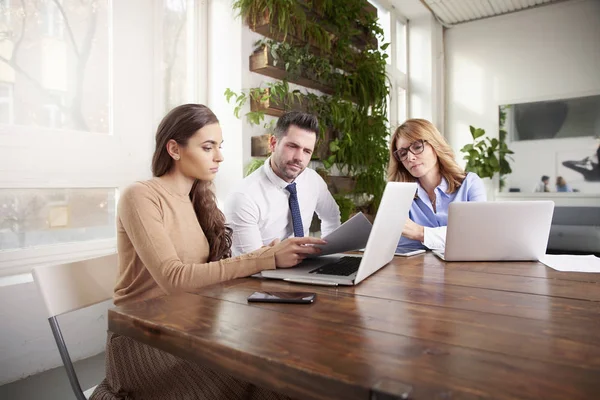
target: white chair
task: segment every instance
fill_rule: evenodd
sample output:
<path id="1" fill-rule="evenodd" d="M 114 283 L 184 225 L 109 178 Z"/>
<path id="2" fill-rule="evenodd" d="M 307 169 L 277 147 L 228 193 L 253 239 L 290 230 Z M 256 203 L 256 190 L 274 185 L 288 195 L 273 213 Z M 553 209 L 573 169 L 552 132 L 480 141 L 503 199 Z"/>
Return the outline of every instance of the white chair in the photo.
<path id="1" fill-rule="evenodd" d="M 57 318 L 60 315 L 90 306 L 111 299 L 118 274 L 117 253 L 105 256 L 66 264 L 33 268 L 33 274 L 34 280 L 41 293 L 49 315 L 48 320 L 73 391 L 78 400 L 87 400 L 95 389 L 95 386 L 83 392 L 81 388 L 61 332 Z"/>

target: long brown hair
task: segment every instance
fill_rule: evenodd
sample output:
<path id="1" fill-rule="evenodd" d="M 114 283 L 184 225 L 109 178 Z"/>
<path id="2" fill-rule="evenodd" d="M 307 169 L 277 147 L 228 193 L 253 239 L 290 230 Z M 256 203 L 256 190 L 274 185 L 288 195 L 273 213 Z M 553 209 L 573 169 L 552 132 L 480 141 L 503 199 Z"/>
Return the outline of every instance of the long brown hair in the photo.
<path id="1" fill-rule="evenodd" d="M 424 119 L 409 119 L 397 128 L 390 140 L 390 151 L 389 155 L 390 159 L 388 169 L 388 181 L 405 182 L 412 182 L 416 180 L 404 166 L 403 164 L 394 157 L 394 153 L 397 149 L 397 141 L 401 136 L 411 142 L 418 140 L 425 140 L 433 149 L 438 158 L 438 162 L 440 173 L 448 183 L 448 188 L 447 193 L 454 193 L 462 184 L 466 176 L 465 171 L 456 163 L 454 153 L 442 135 L 432 123 Z"/>
<path id="2" fill-rule="evenodd" d="M 184 147 L 188 144 L 188 140 L 200 129 L 207 125 L 214 124 L 219 122 L 216 116 L 208 107 L 198 104 L 185 104 L 177 107 L 170 111 L 162 120 L 156 133 L 156 146 L 152 162 L 152 172 L 154 176 L 159 177 L 167 173 L 173 166 L 174 161 L 167 151 L 167 143 L 171 140 L 175 140 L 179 145 Z M 215 261 L 231 256 L 232 230 L 225 225 L 225 216 L 218 208 L 212 182 L 196 180 L 193 185 L 189 195 L 193 205 L 198 221 L 210 245 L 209 261 Z"/>

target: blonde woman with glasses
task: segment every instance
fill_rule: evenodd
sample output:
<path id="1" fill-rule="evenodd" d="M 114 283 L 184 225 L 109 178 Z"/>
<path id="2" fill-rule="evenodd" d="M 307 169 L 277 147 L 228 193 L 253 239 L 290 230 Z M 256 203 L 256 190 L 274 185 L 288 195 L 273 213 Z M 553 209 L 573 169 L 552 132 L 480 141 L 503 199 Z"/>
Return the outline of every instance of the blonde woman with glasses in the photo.
<path id="1" fill-rule="evenodd" d="M 486 201 L 486 192 L 482 181 L 476 173 L 467 173 L 456 163 L 453 151 L 440 133 L 432 123 L 423 119 L 409 119 L 396 129 L 390 141 L 390 160 L 388 170 L 388 180 L 399 182 L 416 182 L 418 186 L 417 192 L 409 213 L 409 219 L 404 228 L 398 251 L 405 249 L 425 248 L 441 250 L 445 247 L 446 230 L 449 204 L 455 201 Z"/>

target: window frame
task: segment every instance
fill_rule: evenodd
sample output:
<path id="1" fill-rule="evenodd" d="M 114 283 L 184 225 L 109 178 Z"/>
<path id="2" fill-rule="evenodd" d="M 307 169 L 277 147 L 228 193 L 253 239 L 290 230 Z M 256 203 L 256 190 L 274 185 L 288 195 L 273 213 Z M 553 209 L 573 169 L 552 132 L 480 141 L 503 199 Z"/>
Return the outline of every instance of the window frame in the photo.
<path id="1" fill-rule="evenodd" d="M 390 80 L 391 87 L 390 90 L 390 99 L 389 106 L 391 110 L 390 115 L 390 126 L 397 127 L 406 119 L 409 114 L 408 104 L 409 92 L 409 81 L 408 77 L 409 73 L 408 69 L 409 61 L 408 34 L 409 30 L 408 27 L 409 21 L 403 16 L 393 7 L 388 9 L 390 13 L 391 25 L 390 33 L 392 40 L 390 44 L 391 50 L 391 61 L 390 65 L 386 65 L 386 71 Z M 405 26 L 404 45 L 401 47 L 404 49 L 406 66 L 406 73 L 400 69 L 397 41 L 397 22 Z M 400 107 L 403 102 L 404 110 L 400 112 Z M 401 96 L 404 96 L 404 102 L 400 100 Z"/>
<path id="2" fill-rule="evenodd" d="M 388 99 L 388 114 L 390 127 L 393 129 L 401 124 L 406 119 L 409 114 L 409 64 L 409 20 L 405 17 L 387 0 L 367 0 L 376 7 L 385 9 L 389 13 L 390 19 L 390 38 L 386 38 L 384 43 L 387 43 L 389 39 L 390 63 L 386 65 L 386 73 L 389 79 L 390 87 L 390 93 Z M 405 26 L 404 44 L 400 47 L 404 49 L 404 55 L 406 66 L 406 73 L 401 70 L 399 64 L 399 58 L 397 42 L 397 22 Z M 401 97 L 404 97 L 404 101 L 401 101 Z"/>
<path id="3" fill-rule="evenodd" d="M 162 19 L 159 11 L 164 5 L 164 0 L 156 0 L 152 3 L 142 0 L 132 0 L 125 2 L 106 0 L 108 11 L 108 88 L 109 113 L 108 132 L 100 133 L 4 124 L 0 124 L 0 151 L 8 156 L 6 160 L 0 160 L 0 189 L 10 189 L 115 188 L 118 203 L 119 193 L 134 181 L 151 178 L 150 162 L 154 145 L 154 132 L 158 122 L 165 112 L 162 99 L 163 90 L 160 63 L 162 55 L 161 30 Z M 0 250 L 0 277 L 28 273 L 36 266 L 70 262 L 117 252 L 115 220 L 115 238 L 36 246 L 18 249 Z M 193 33 L 197 44 L 195 59 L 199 72 L 196 79 L 195 101 L 204 101 L 206 97 L 207 69 L 206 57 L 208 40 L 206 23 L 208 3 L 201 0 L 192 0 L 187 2 L 194 5 L 192 12 L 197 23 Z M 153 42 L 143 45 L 131 53 L 143 51 L 154 64 L 149 72 L 147 64 L 131 66 L 131 60 L 136 60 L 136 55 L 130 53 L 122 42 L 127 42 L 131 46 L 138 35 L 134 34 L 115 43 L 114 37 L 120 33 L 128 33 L 131 25 L 126 26 L 127 17 L 140 10 L 145 13 L 140 32 L 146 34 L 150 27 L 153 33 Z M 133 87 L 147 87 L 145 94 L 123 88 L 123 84 L 131 79 L 133 74 L 138 81 Z M 124 110 L 139 97 L 144 104 L 131 114 Z M 21 161 L 28 156 L 23 150 L 14 153 L 14 149 L 25 149 L 34 153 L 35 165 Z M 47 150 L 54 149 L 60 153 L 61 163 L 56 163 L 57 157 Z M 126 99 L 128 92 L 134 92 Z"/>

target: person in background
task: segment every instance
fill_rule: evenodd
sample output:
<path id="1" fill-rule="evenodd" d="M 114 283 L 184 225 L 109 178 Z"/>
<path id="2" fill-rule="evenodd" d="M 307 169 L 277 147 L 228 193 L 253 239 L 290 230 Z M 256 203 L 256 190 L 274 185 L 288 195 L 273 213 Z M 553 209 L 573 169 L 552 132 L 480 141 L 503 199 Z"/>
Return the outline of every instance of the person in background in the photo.
<path id="1" fill-rule="evenodd" d="M 285 114 L 279 118 L 270 141 L 271 155 L 262 166 L 240 182 L 227 199 L 225 206 L 225 213 L 228 225 L 233 231 L 233 255 L 253 251 L 275 239 L 282 239 L 292 236 L 301 237 L 307 235 L 315 212 L 321 221 L 321 237 L 325 236 L 340 226 L 340 210 L 323 179 L 315 170 L 306 167 L 310 161 L 316 142 L 319 129 L 317 118 L 311 114 L 293 111 Z"/>
<path id="2" fill-rule="evenodd" d="M 559 192 L 573 192 L 572 188 L 567 184 L 565 180 L 562 176 L 558 176 L 556 182 L 556 191 Z"/>
<path id="3" fill-rule="evenodd" d="M 445 243 L 449 203 L 457 201 L 486 201 L 486 191 L 483 183 L 477 174 L 471 172 L 467 173 L 456 163 L 453 151 L 440 133 L 432 123 L 423 119 L 409 119 L 396 129 L 390 141 L 390 157 L 388 171 L 388 180 L 398 182 L 416 182 L 418 189 L 409 213 L 409 219 L 405 225 L 398 248 L 426 248 L 436 250 L 444 249 Z"/>
<path id="4" fill-rule="evenodd" d="M 164 117 L 156 134 L 156 147 L 152 162 L 153 179 L 135 183 L 124 191 L 118 203 L 117 236 L 119 271 L 114 293 L 114 304 L 123 305 L 182 292 L 193 292 L 204 286 L 254 274 L 263 270 L 294 266 L 306 256 L 319 253 L 318 248 L 310 245 L 326 243 L 319 239 L 309 237 L 293 238 L 281 242 L 276 241 L 251 253 L 230 259 L 231 232 L 225 225 L 224 215 L 217 207 L 212 185 L 223 157 L 220 149 L 223 142 L 221 129 L 215 115 L 205 105 L 187 104 L 175 108 Z M 140 399 L 281 399 L 287 397 L 177 357 L 129 338 L 109 332 L 106 349 L 106 377 L 91 396 L 91 400 Z"/>
<path id="5" fill-rule="evenodd" d="M 537 185 L 534 190 L 534 192 L 550 192 L 549 185 L 549 176 L 543 175 L 541 178 L 541 180 Z"/>

